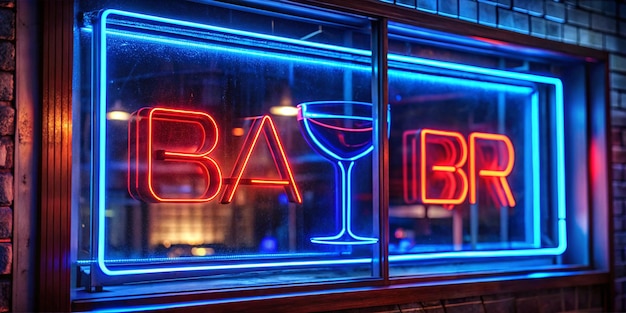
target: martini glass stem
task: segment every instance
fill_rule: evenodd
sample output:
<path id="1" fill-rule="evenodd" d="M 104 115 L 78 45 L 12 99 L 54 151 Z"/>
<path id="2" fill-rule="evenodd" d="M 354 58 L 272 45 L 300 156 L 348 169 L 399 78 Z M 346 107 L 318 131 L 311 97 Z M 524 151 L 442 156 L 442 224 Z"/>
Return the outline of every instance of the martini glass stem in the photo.
<path id="1" fill-rule="evenodd" d="M 339 234 L 342 235 L 346 232 L 351 236 L 353 236 L 351 225 L 351 215 L 352 176 L 351 178 L 352 170 L 354 165 L 354 161 L 338 161 L 337 163 L 340 170 L 337 171 L 338 177 L 338 181 L 341 187 L 340 198 L 337 204 L 341 206 L 341 230 Z"/>

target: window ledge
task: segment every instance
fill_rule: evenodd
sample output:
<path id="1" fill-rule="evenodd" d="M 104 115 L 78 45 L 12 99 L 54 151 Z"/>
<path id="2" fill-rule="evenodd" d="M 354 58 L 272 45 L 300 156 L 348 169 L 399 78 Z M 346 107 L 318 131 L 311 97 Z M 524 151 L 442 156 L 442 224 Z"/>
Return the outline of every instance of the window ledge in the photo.
<path id="1" fill-rule="evenodd" d="M 413 283 L 403 283 L 384 286 L 345 288 L 341 289 L 291 292 L 289 287 L 279 294 L 264 294 L 265 289 L 245 290 L 230 298 L 216 298 L 223 293 L 212 291 L 189 293 L 160 294 L 126 297 L 118 297 L 78 300 L 72 302 L 72 311 L 92 311 L 115 312 L 144 311 L 183 312 L 188 313 L 193 311 L 232 312 L 254 309 L 255 312 L 303 312 L 337 310 L 408 303 L 419 301 L 439 300 L 443 298 L 448 299 L 530 290 L 540 286 L 545 289 L 606 284 L 610 282 L 610 275 L 607 271 L 539 272 L 502 276 Z"/>

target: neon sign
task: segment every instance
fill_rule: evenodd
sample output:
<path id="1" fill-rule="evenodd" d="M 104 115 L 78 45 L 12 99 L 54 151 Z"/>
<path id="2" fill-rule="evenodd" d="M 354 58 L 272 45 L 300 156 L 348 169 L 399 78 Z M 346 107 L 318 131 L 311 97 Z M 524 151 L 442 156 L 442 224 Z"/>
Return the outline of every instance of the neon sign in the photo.
<path id="1" fill-rule="evenodd" d="M 440 204 L 449 209 L 465 201 L 469 190 L 471 204 L 477 203 L 477 193 L 479 182 L 481 177 L 495 201 L 502 206 L 515 207 L 515 202 L 507 178 L 513 169 L 514 161 L 514 148 L 509 138 L 505 135 L 474 132 L 469 135 L 469 152 L 467 142 L 461 134 L 457 132 L 428 129 L 403 131 L 403 195 L 406 203 Z M 469 177 L 463 168 L 468 163 Z"/>
<path id="2" fill-rule="evenodd" d="M 131 114 L 128 126 L 129 133 L 128 186 L 129 193 L 133 198 L 147 202 L 208 202 L 216 197 L 222 185 L 222 174 L 217 162 L 209 156 L 217 145 L 219 137 L 217 124 L 211 116 L 202 112 L 162 108 L 143 108 Z M 170 169 L 175 166 L 180 173 L 180 162 L 189 166 L 182 169 L 185 175 L 200 173 L 201 178 L 204 182 L 204 190 L 198 194 L 180 198 L 178 192 L 173 196 L 162 190 L 158 172 L 165 172 L 168 176 L 174 172 Z M 171 138 L 173 134 L 185 134 L 185 136 L 175 136 Z"/>
<path id="3" fill-rule="evenodd" d="M 215 157 L 223 140 L 216 124 L 202 112 L 190 111 L 174 112 L 164 108 L 152 112 L 153 138 L 146 140 L 150 107 L 136 112 L 130 126 L 129 159 L 128 192 L 137 199 L 148 202 L 185 202 L 230 201 L 239 186 L 283 188 L 290 199 L 301 200 L 286 154 L 276 133 L 275 126 L 269 117 L 255 119 L 231 174 L 222 173 L 223 166 Z M 96 258 L 99 266 L 106 275 L 120 275 L 205 270 L 264 268 L 334 264 L 367 264 L 373 262 L 370 257 L 297 261 L 266 261 L 223 264 L 207 262 L 190 264 L 183 263 L 169 264 L 171 260 L 135 259 L 111 260 L 107 244 L 110 221 L 105 217 L 105 211 L 110 205 L 110 171 L 111 139 L 107 137 L 109 123 L 105 118 L 107 105 L 112 99 L 108 91 L 111 71 L 107 69 L 108 37 L 145 41 L 191 49 L 210 50 L 229 55 L 242 55 L 265 59 L 309 64 L 363 72 L 370 70 L 370 66 L 336 59 L 294 54 L 286 51 L 229 46 L 219 42 L 187 40 L 183 37 L 155 31 L 150 33 L 132 26 L 119 30 L 110 19 L 129 19 L 186 29 L 199 29 L 206 33 L 225 34 L 316 49 L 351 54 L 367 59 L 371 55 L 368 51 L 274 36 L 115 10 L 104 10 L 95 32 L 97 77 L 94 88 L 98 109 L 94 126 L 94 186 L 93 199 L 98 222 L 94 224 L 97 240 Z M 438 201 L 449 208 L 457 204 L 445 204 L 450 201 L 461 203 L 472 199 L 472 193 L 488 193 L 491 201 L 512 206 L 516 200 L 511 192 L 508 179 L 514 160 L 515 150 L 501 137 L 484 138 L 477 135 L 474 139 L 450 132 L 439 134 L 432 130 L 425 133 L 425 147 L 432 147 L 425 156 L 425 171 L 431 175 L 424 184 L 420 183 L 422 169 L 421 134 L 414 130 L 403 135 L 410 148 L 403 157 L 406 186 L 404 196 L 408 203 L 419 203 L 425 193 L 427 201 Z M 538 166 L 533 166 L 529 181 L 533 222 L 532 231 L 536 237 L 534 248 L 490 251 L 451 251 L 389 255 L 389 262 L 440 258 L 555 255 L 562 254 L 566 246 L 564 173 L 563 94 L 561 81 L 553 77 L 389 54 L 389 60 L 396 63 L 414 64 L 432 71 L 459 72 L 516 82 L 497 84 L 458 77 L 456 83 L 479 84 L 487 90 L 498 88 L 528 90 L 532 108 L 529 131 L 532 147 L 520 150 L 520 163 L 539 164 L 539 92 L 532 90 L 534 85 L 546 86 L 550 91 L 548 105 L 553 112 L 548 123 L 554 127 L 554 169 L 557 218 L 558 246 L 545 249 L 540 240 L 540 190 L 542 186 Z M 262 136 L 273 156 L 279 178 L 249 177 L 248 161 L 254 158 L 250 153 Z M 194 177 L 201 186 L 195 193 L 172 193 L 161 185 L 168 182 L 160 179 L 164 171 L 181 168 Z M 353 188 L 358 181 L 352 166 L 342 166 L 337 163 L 337 188 Z M 353 233 L 348 216 L 353 208 L 339 200 L 336 208 L 341 219 L 339 237 Z M 166 128 L 194 136 L 182 137 L 179 144 L 169 144 L 162 141 Z M 107 267 L 118 260 L 128 263 L 152 261 L 165 265 L 130 267 Z M 413 75 L 411 71 L 397 70 L 390 65 L 389 75 Z M 446 188 L 421 190 L 421 185 L 438 183 Z M 419 78 L 428 81 L 435 75 Z M 374 243 L 379 239 L 363 237 Z M 350 182 L 342 184 L 342 175 Z M 152 149 L 148 150 L 147 144 L 152 143 Z M 338 197 L 346 198 L 343 191 Z"/>
<path id="4" fill-rule="evenodd" d="M 221 203 L 230 203 L 237 189 L 240 184 L 245 184 L 261 186 L 284 187 L 286 193 L 290 202 L 302 203 L 302 199 L 295 183 L 292 171 L 290 167 L 282 144 L 280 140 L 275 126 L 272 120 L 269 116 L 265 116 L 254 118 L 247 137 L 246 138 L 241 151 L 233 169 L 231 177 L 226 184 L 226 189 L 221 201 Z M 249 161 L 253 150 L 256 145 L 261 134 L 264 134 L 275 164 L 281 179 L 265 179 L 261 178 L 251 179 L 241 179 Z"/>
<path id="5" fill-rule="evenodd" d="M 502 207 L 506 206 L 510 207 L 514 207 L 516 203 L 507 179 L 506 179 L 513 169 L 515 154 L 513 145 L 510 139 L 505 135 L 474 132 L 470 134 L 469 139 L 470 203 L 477 203 L 478 177 L 481 177 L 488 186 L 492 199 Z M 482 164 L 486 167 L 478 170 L 478 164 Z"/>
<path id="6" fill-rule="evenodd" d="M 131 114 L 129 122 L 128 167 L 128 191 L 133 198 L 147 202 L 164 202 L 195 203 L 212 201 L 218 194 L 223 184 L 221 167 L 210 155 L 217 146 L 219 135 L 217 123 L 209 114 L 196 111 L 161 108 L 143 108 Z M 239 184 L 276 187 L 283 187 L 291 202 L 301 203 L 302 199 L 298 190 L 283 147 L 272 119 L 267 115 L 254 119 L 230 178 L 225 180 L 225 191 L 221 203 L 230 203 Z M 264 134 L 271 154 L 281 179 L 273 179 L 260 177 L 251 179 L 243 179 L 242 176 L 254 149 L 261 134 Z M 172 195 L 163 190 L 162 186 L 170 186 L 171 175 L 176 175 L 178 170 L 182 176 L 199 175 L 205 186 L 200 193 L 175 191 Z M 158 172 L 166 173 L 159 176 Z M 165 179 L 166 174 L 170 179 Z"/>
<path id="7" fill-rule="evenodd" d="M 352 173 L 356 161 L 373 151 L 372 138 L 372 103 L 345 101 L 320 101 L 299 104 L 297 117 L 303 134 L 313 149 L 334 163 L 337 176 L 337 181 L 340 188 L 340 200 L 337 204 L 338 209 L 341 213 L 340 218 L 341 228 L 336 235 L 310 238 L 312 243 L 339 245 L 372 244 L 379 242 L 377 238 L 361 237 L 352 232 Z M 352 112 L 348 115 L 346 111 Z"/>

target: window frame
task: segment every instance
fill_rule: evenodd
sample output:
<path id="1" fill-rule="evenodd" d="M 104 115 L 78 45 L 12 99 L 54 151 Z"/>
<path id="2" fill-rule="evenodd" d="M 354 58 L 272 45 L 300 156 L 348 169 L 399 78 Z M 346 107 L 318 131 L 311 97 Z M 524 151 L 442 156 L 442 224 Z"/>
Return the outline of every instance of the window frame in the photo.
<path id="1" fill-rule="evenodd" d="M 388 259 L 383 256 L 380 261 L 381 281 L 334 284 L 333 289 L 324 289 L 326 284 L 236 290 L 236 292 L 209 290 L 201 292 L 119 297 L 100 296 L 93 299 L 74 301 L 70 298 L 71 264 L 71 207 L 72 195 L 69 180 L 73 173 L 71 161 L 72 68 L 73 26 L 73 0 L 46 3 L 44 10 L 44 45 L 49 48 L 43 51 L 43 96 L 41 154 L 41 221 L 39 239 L 39 256 L 42 260 L 39 270 L 40 281 L 38 291 L 40 309 L 52 311 L 85 310 L 117 307 L 124 311 L 134 306 L 148 305 L 153 310 L 179 311 L 210 307 L 217 310 L 244 308 L 253 305 L 261 311 L 305 310 L 316 302 L 315 310 L 331 310 L 402 303 L 415 301 L 415 294 L 420 294 L 420 300 L 463 297 L 492 293 L 521 291 L 533 288 L 539 284 L 546 289 L 577 285 L 608 284 L 610 277 L 609 272 L 612 262 L 611 221 L 610 156 L 609 152 L 610 134 L 608 95 L 608 54 L 597 50 L 564 44 L 420 12 L 373 0 L 347 3 L 341 0 L 296 0 L 292 3 L 364 15 L 373 19 L 373 58 L 384 68 L 374 68 L 373 90 L 381 91 L 373 95 L 374 102 L 385 103 L 387 98 L 386 54 L 379 51 L 387 51 L 387 20 L 447 32 L 467 36 L 479 33 L 481 37 L 524 45 L 555 56 L 562 54 L 588 60 L 585 84 L 589 92 L 586 100 L 587 140 L 595 143 L 587 158 L 606 161 L 590 177 L 594 183 L 588 185 L 589 200 L 587 212 L 590 223 L 590 245 L 591 265 L 574 271 L 526 272 L 489 275 L 482 274 L 431 278 L 414 278 L 390 279 L 388 275 Z M 388 143 L 385 137 L 387 130 L 382 128 L 376 141 L 374 169 L 379 178 L 374 200 L 381 209 L 379 223 L 381 234 L 388 234 L 388 166 Z M 378 118 L 385 120 L 387 112 L 378 104 Z M 387 255 L 387 241 L 380 245 L 381 256 Z M 591 88 L 592 82 L 604 82 L 604 88 Z M 63 27 L 51 27 L 62 21 Z M 58 152 L 62 159 L 54 159 Z M 506 283 L 516 279 L 515 284 Z"/>

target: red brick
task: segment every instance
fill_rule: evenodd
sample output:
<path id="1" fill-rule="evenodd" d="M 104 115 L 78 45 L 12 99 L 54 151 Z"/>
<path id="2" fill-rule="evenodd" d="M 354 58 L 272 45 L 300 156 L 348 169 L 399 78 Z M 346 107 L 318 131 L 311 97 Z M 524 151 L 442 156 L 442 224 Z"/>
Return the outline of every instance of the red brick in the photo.
<path id="1" fill-rule="evenodd" d="M 615 163 L 626 163 L 626 147 L 618 146 L 613 146 L 612 149 L 612 161 Z"/>
<path id="2" fill-rule="evenodd" d="M 7 71 L 11 71 L 15 70 L 15 48 L 13 43 L 9 42 L 0 42 L 0 70 Z"/>
<path id="3" fill-rule="evenodd" d="M 507 299 L 492 300 L 484 301 L 483 303 L 485 310 L 486 313 L 499 312 L 515 312 L 515 299 L 513 298 L 505 298 Z"/>
<path id="4" fill-rule="evenodd" d="M 0 274 L 9 274 L 11 273 L 12 265 L 12 244 L 10 243 L 0 243 Z"/>
<path id="5" fill-rule="evenodd" d="M 615 249 L 614 250 L 614 257 L 615 265 L 626 265 L 626 254 L 623 248 L 619 247 Z"/>
<path id="6" fill-rule="evenodd" d="M 0 100 L 5 101 L 12 101 L 14 97 L 14 76 L 12 73 L 4 72 L 0 72 Z"/>
<path id="7" fill-rule="evenodd" d="M 445 312 L 448 313 L 486 313 L 484 309 L 481 301 L 475 301 L 471 302 L 458 303 L 450 304 L 446 304 L 445 307 Z"/>
<path id="8" fill-rule="evenodd" d="M 612 145 L 615 146 L 621 146 L 622 144 L 622 129 L 615 127 L 614 126 L 611 130 L 611 136 Z"/>
<path id="9" fill-rule="evenodd" d="M 15 0 L 0 0 L 0 7 L 13 8 L 15 5 Z"/>
<path id="10" fill-rule="evenodd" d="M 590 286 L 580 286 L 576 288 L 577 290 L 577 303 L 576 310 L 585 310 L 591 307 L 591 290 Z"/>
<path id="11" fill-rule="evenodd" d="M 562 310 L 567 311 L 573 310 L 576 308 L 577 298 L 576 300 L 577 295 L 577 291 L 576 287 L 569 287 L 567 288 L 562 288 L 561 291 L 561 295 L 560 295 L 563 307 Z"/>
<path id="12" fill-rule="evenodd" d="M 622 182 L 613 182 L 613 187 L 614 197 L 618 198 L 622 198 L 626 197 L 626 183 Z"/>
<path id="13" fill-rule="evenodd" d="M 0 281 L 0 312 L 9 312 L 11 311 L 10 302 L 12 295 L 11 286 L 11 282 L 8 280 L 4 280 Z"/>
<path id="14" fill-rule="evenodd" d="M 15 131 L 15 125 L 14 121 L 15 117 L 15 111 L 12 107 L 6 106 L 0 106 L 0 136 L 14 135 Z M 0 85 L 0 96 L 2 92 Z"/>
<path id="15" fill-rule="evenodd" d="M 590 299 L 590 303 L 589 308 L 592 309 L 598 308 L 603 309 L 601 308 L 606 307 L 605 300 L 606 297 L 608 293 L 607 287 L 606 287 L 602 285 L 594 285 L 596 286 L 591 286 L 589 287 L 590 293 L 589 292 Z"/>
<path id="16" fill-rule="evenodd" d="M 445 313 L 445 310 L 443 306 L 440 301 L 426 301 L 428 302 L 423 302 L 421 303 L 425 312 L 432 313 Z"/>
<path id="17" fill-rule="evenodd" d="M 538 312 L 539 308 L 538 306 L 537 299 L 534 297 L 529 297 L 525 298 L 517 298 L 516 301 L 516 311 L 519 312 Z"/>
<path id="18" fill-rule="evenodd" d="M 624 174 L 623 176 L 624 170 L 624 166 L 621 164 L 613 164 L 613 170 L 612 175 L 613 175 L 612 179 L 615 181 L 620 181 L 624 180 Z"/>
<path id="19" fill-rule="evenodd" d="M 614 241 L 616 245 L 616 248 L 624 248 L 625 245 L 626 247 L 626 233 L 622 232 L 615 232 L 614 237 Z"/>
<path id="20" fill-rule="evenodd" d="M 9 173 L 0 173 L 0 205 L 11 205 L 13 201 L 13 175 Z"/>
<path id="21" fill-rule="evenodd" d="M 0 139 L 0 168 L 9 169 L 13 167 L 14 144 L 13 138 L 9 137 L 4 137 Z"/>
<path id="22" fill-rule="evenodd" d="M 561 295 L 557 294 L 552 295 L 547 295 L 538 297 L 537 300 L 538 311 L 535 312 L 545 313 L 558 312 L 563 311 L 562 300 Z"/>
<path id="23" fill-rule="evenodd" d="M 613 109 L 611 112 L 611 124 L 613 127 L 618 126 L 626 126 L 626 111 L 619 110 Z"/>
<path id="24" fill-rule="evenodd" d="M 2 21 L 0 24 L 0 39 L 14 40 L 15 36 L 15 14 L 12 10 L 0 8 L 0 21 Z"/>
<path id="25" fill-rule="evenodd" d="M 423 309 L 421 304 L 419 303 L 411 303 L 407 304 L 402 304 L 398 305 L 398 310 L 399 308 L 400 312 L 414 313 L 420 313 L 425 312 Z"/>
<path id="26" fill-rule="evenodd" d="M 13 213 L 11 208 L 9 207 L 0 207 L 0 238 L 10 238 L 12 237 L 13 223 L 12 225 L 13 217 Z"/>
<path id="27" fill-rule="evenodd" d="M 613 202 L 613 215 L 616 216 L 620 216 L 624 214 L 624 207 L 625 201 L 620 199 L 614 199 Z"/>

